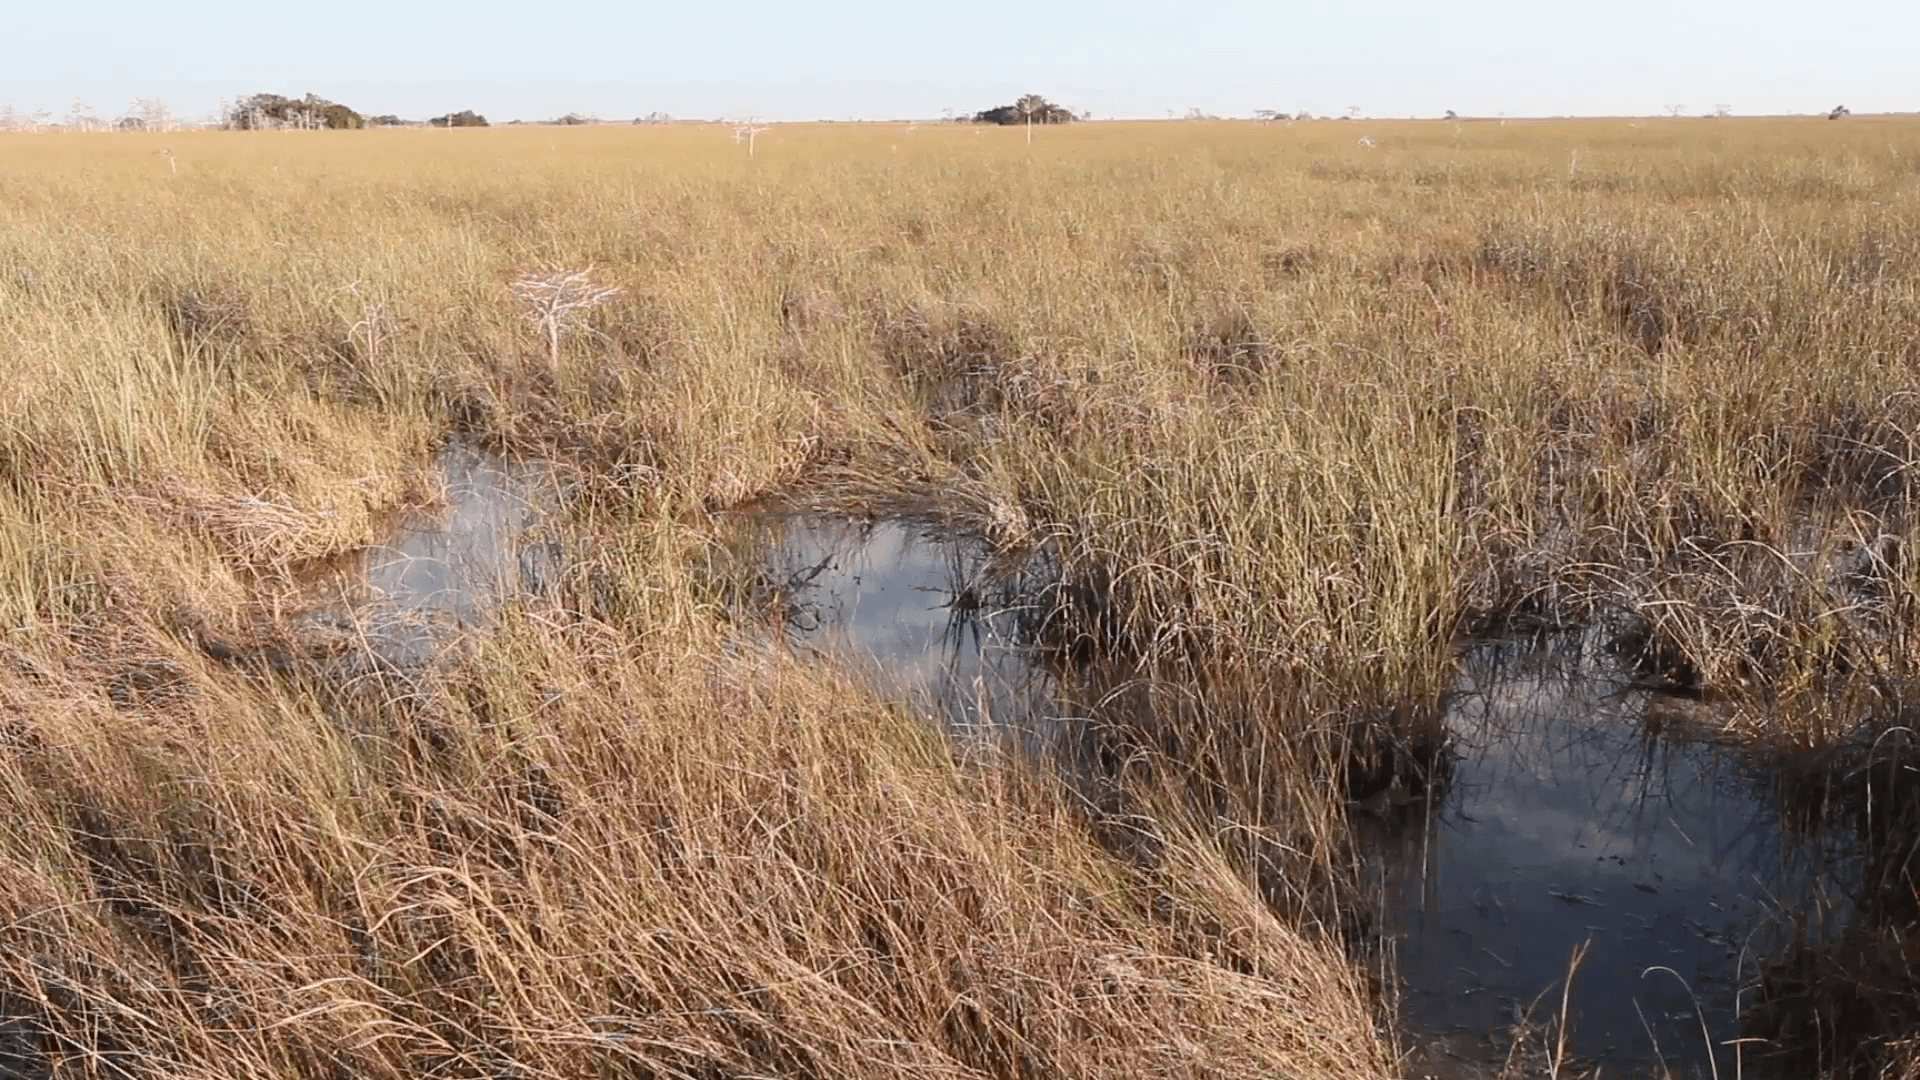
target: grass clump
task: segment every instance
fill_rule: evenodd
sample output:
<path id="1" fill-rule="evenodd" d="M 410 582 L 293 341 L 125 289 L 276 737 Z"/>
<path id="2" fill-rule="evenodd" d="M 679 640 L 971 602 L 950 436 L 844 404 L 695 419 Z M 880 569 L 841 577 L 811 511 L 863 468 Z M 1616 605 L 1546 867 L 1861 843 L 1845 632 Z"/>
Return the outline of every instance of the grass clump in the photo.
<path id="1" fill-rule="evenodd" d="M 1185 843 L 1163 875 L 1128 868 L 1096 848 L 1073 810 L 1036 784 L 957 770 L 934 732 L 776 654 L 727 656 L 696 627 L 669 652 L 660 629 L 638 650 L 610 625 L 549 629 L 530 619 L 503 633 L 476 668 L 446 672 L 440 696 L 323 713 L 293 686 L 266 692 L 176 655 L 196 693 L 185 710 L 129 717 L 69 680 L 8 678 L 5 783 L 17 824 L 5 841 L 8 923 L 0 983 L 12 1039 L 46 1065 L 130 1075 L 712 1075 L 1377 1075 L 1383 1067 L 1358 983 L 1328 950 L 1291 932 L 1200 843 Z"/>

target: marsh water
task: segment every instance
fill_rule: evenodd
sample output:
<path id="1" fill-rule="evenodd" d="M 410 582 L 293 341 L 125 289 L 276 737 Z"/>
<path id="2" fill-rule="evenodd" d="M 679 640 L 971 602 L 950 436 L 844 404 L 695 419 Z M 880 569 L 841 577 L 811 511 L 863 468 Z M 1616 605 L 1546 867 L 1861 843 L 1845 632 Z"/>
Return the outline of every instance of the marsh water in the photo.
<path id="1" fill-rule="evenodd" d="M 1410 1043 L 1406 1075 L 1475 1077 L 1496 1072 L 1517 1021 L 1545 1029 L 1567 1020 L 1569 1058 L 1618 1074 L 1793 1076 L 1762 1041 L 1741 1041 L 1760 963 L 1792 942 L 1815 943 L 1841 931 L 1855 912 L 1846 882 L 1860 880 L 1860 860 L 1843 845 L 1782 827 L 1774 775 L 1711 739 L 1698 706 L 1645 689 L 1590 631 L 1468 643 L 1444 707 L 1445 779 L 1417 797 L 1355 805 L 1352 817 L 1379 910 L 1374 945 L 1387 954 L 1401 1024 Z M 768 598 L 780 605 L 790 644 L 864 677 L 880 692 L 941 722 L 963 746 L 1011 742 L 1059 761 L 1087 710 L 1076 701 L 1073 671 L 1033 645 L 1037 602 L 1053 576 L 1044 559 L 1001 560 L 980 539 L 927 518 L 790 514 L 757 518 L 752 530 Z M 479 625 L 497 600 L 545 587 L 559 555 L 540 531 L 542 476 L 457 447 L 445 457 L 448 494 L 442 513 L 415 515 L 363 563 L 361 609 L 386 619 L 388 647 L 399 655 L 435 648 L 443 627 Z M 1569 990 L 1564 979 L 1577 952 L 1583 955 Z"/>
<path id="2" fill-rule="evenodd" d="M 555 567 L 553 545 L 537 528 L 552 502 L 552 473 L 536 464 L 510 462 L 459 442 L 442 451 L 438 461 L 445 492 L 441 507 L 404 516 L 387 543 L 368 552 L 364 578 L 370 595 L 383 605 L 474 624 L 503 599 L 543 591 Z"/>
<path id="3" fill-rule="evenodd" d="M 1782 828 L 1774 775 L 1710 737 L 1711 719 L 1699 704 L 1641 687 L 1595 632 L 1468 643 L 1443 710 L 1448 762 L 1445 781 L 1427 795 L 1356 807 L 1353 817 L 1379 907 L 1379 941 L 1397 974 L 1400 1017 L 1411 1042 L 1408 1075 L 1479 1076 L 1496 1071 L 1518 1020 L 1544 1030 L 1561 1020 L 1563 981 L 1577 949 L 1585 954 L 1563 1003 L 1568 1027 L 1567 1058 L 1617 1074 L 1792 1076 L 1761 1041 L 1742 1042 L 1742 1016 L 1762 960 L 1793 942 L 1816 943 L 1846 924 L 1853 908 L 1843 882 L 1859 879 L 1859 862 L 1840 845 Z M 1060 729 L 1078 723 L 1070 679 L 1031 645 L 1031 598 L 1045 575 L 1025 566 L 999 564 L 977 537 L 909 517 L 860 521 L 815 514 L 775 522 L 767 548 L 769 574 L 785 598 L 793 642 L 868 675 L 876 687 L 968 736 L 1001 729 L 1030 746 L 1072 744 Z"/>
<path id="4" fill-rule="evenodd" d="M 1478 643 L 1467 651 L 1444 717 L 1453 757 L 1449 783 L 1435 806 L 1408 805 L 1398 821 L 1359 815 L 1401 982 L 1401 1017 L 1420 1038 L 1416 1062 L 1444 1074 L 1449 1063 L 1487 1061 L 1518 1019 L 1558 1024 L 1564 980 L 1577 952 L 1582 958 L 1565 999 L 1571 1054 L 1621 1070 L 1662 1066 L 1677 1075 L 1779 1075 L 1763 1043 L 1741 1043 L 1740 1009 L 1762 962 L 1793 942 L 1839 933 L 1853 909 L 1839 885 L 1850 869 L 1846 855 L 1813 836 L 1792 836 L 1782 827 L 1773 777 L 1690 727 L 1701 720 L 1693 703 L 1641 689 L 1588 635 L 1556 635 L 1533 640 Z"/>
<path id="5" fill-rule="evenodd" d="M 555 500 L 552 471 L 536 463 L 514 462 L 457 441 L 441 451 L 437 459 L 442 496 L 434 505 L 402 514 L 383 543 L 359 551 L 344 565 L 329 566 L 327 574 L 341 586 L 337 602 L 315 608 L 302 617 L 299 629 L 311 638 L 348 633 L 359 646 L 347 656 L 405 668 L 426 663 L 460 633 L 484 626 L 503 602 L 547 591 L 560 564 L 559 547 L 543 526 Z"/>
<path id="6" fill-rule="evenodd" d="M 869 520 L 806 514 L 777 520 L 771 534 L 770 582 L 784 605 L 783 613 L 795 644 L 865 675 L 879 689 L 939 717 L 951 731 L 966 733 L 1015 727 L 1036 732 L 1056 716 L 1058 681 L 1039 665 L 1023 631 L 1029 621 L 1027 568 L 996 563 L 983 543 L 911 517 Z"/>

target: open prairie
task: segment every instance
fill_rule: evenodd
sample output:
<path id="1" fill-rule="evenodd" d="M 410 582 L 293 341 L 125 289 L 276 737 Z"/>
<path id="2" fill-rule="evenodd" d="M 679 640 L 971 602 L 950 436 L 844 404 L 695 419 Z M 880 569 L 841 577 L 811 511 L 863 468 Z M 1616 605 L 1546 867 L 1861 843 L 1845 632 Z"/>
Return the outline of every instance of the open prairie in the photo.
<path id="1" fill-rule="evenodd" d="M 1417 811 L 1428 836 L 1464 753 L 1447 726 L 1474 643 L 1588 634 L 1640 705 L 1620 723 L 1741 756 L 1777 831 L 1849 840 L 1843 923 L 1743 962 L 1731 1028 L 1809 1071 L 1916 1066 L 1919 830 L 1906 732 L 1920 673 L 1920 120 L 1764 120 L 1086 124 L 1032 130 L 949 124 L 778 125 L 742 144 L 723 126 L 0 135 L 0 1053 L 0 1074 L 170 1077 L 1387 1076 L 1412 1066 L 1371 828 Z M 1046 679 L 1051 742 L 977 736 L 794 642 L 794 598 L 823 571 L 777 567 L 755 531 L 792 517 L 931 522 L 1025 576 L 998 592 L 966 582 L 944 600 L 956 623 L 1017 608 L 1006 636 Z M 364 619 L 367 561 L 461 502 L 463 453 L 533 491 L 539 587 L 510 587 L 411 636 Z M 1505 1031 L 1507 1075 L 1576 1069 L 1560 992 Z"/>

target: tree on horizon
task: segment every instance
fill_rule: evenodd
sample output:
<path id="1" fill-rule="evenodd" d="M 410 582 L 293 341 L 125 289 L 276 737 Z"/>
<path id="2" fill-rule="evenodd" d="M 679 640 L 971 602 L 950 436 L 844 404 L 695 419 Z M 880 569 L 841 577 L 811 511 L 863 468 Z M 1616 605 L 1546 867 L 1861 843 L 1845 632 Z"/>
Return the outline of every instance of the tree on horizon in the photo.
<path id="1" fill-rule="evenodd" d="M 976 113 L 973 118 L 975 122 L 1006 125 L 1071 123 L 1080 119 L 1072 110 L 1051 102 L 1041 95 L 1031 93 L 1020 96 L 1013 104 L 995 107 Z"/>
<path id="2" fill-rule="evenodd" d="M 235 130 L 331 129 L 335 130 L 358 129 L 365 126 L 364 117 L 350 107 L 329 101 L 309 92 L 303 99 L 293 99 L 270 93 L 257 93 L 237 101 L 227 112 L 225 126 Z"/>

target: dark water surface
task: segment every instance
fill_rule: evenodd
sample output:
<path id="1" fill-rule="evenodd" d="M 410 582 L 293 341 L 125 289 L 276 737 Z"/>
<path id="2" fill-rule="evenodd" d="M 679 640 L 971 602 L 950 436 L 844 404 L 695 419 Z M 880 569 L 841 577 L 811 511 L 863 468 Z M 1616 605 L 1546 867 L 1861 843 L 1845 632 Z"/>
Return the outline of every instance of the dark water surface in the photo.
<path id="1" fill-rule="evenodd" d="M 1704 718 L 1692 704 L 1639 689 L 1590 636 L 1563 635 L 1532 643 L 1494 642 L 1469 649 L 1444 716 L 1455 756 L 1450 781 L 1433 811 L 1410 804 L 1396 820 L 1360 815 L 1403 985 L 1401 1016 L 1423 1044 L 1416 1059 L 1438 1073 L 1448 1060 L 1486 1061 L 1517 1017 L 1557 1022 L 1563 981 L 1576 948 L 1588 946 L 1567 1000 L 1571 1052 L 1623 1075 L 1643 1074 L 1663 1063 L 1676 1075 L 1781 1076 L 1763 1043 L 1740 1044 L 1739 1006 L 1753 1004 L 1759 963 L 1792 942 L 1796 928 L 1815 939 L 1837 931 L 1853 910 L 1838 884 L 1859 869 L 1814 838 L 1794 838 L 1781 827 L 1774 780 L 1737 753 L 1684 730 Z"/>
<path id="2" fill-rule="evenodd" d="M 868 521 L 809 514 L 775 521 L 770 564 L 772 583 L 785 599 L 787 622 L 796 643 L 863 673 L 882 691 L 938 717 L 956 733 L 1012 728 L 1038 732 L 1035 721 L 1055 718 L 1058 683 L 1026 640 L 1035 614 L 1033 594 L 1040 587 L 1030 567 L 996 563 L 987 546 L 974 537 L 906 517 Z"/>
<path id="3" fill-rule="evenodd" d="M 1772 776 L 1699 733 L 1709 718 L 1695 705 L 1640 689 L 1593 634 L 1563 634 L 1529 642 L 1491 641 L 1468 646 L 1443 715 L 1451 759 L 1448 777 L 1427 799 L 1400 798 L 1356 805 L 1354 819 L 1380 904 L 1380 937 L 1400 975 L 1400 1015 L 1413 1048 L 1408 1075 L 1491 1076 L 1516 1019 L 1557 1024 L 1568 961 L 1583 943 L 1588 950 L 1566 1000 L 1569 1055 L 1614 1075 L 1790 1077 L 1762 1043 L 1741 1044 L 1740 1008 L 1752 1005 L 1758 964 L 1795 938 L 1817 942 L 1849 918 L 1853 906 L 1837 882 L 1859 879 L 1858 862 L 1782 830 Z M 867 674 L 881 691 L 920 708 L 957 732 L 1014 731 L 1031 746 L 1058 741 L 1075 720 L 1071 681 L 1031 646 L 1036 596 L 1048 583 L 1032 566 L 999 565 L 977 538 L 910 518 L 852 521 L 827 515 L 773 520 L 767 572 L 786 603 L 793 641 Z"/>

